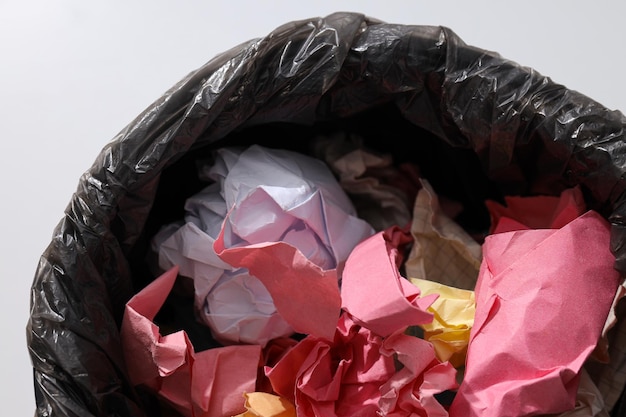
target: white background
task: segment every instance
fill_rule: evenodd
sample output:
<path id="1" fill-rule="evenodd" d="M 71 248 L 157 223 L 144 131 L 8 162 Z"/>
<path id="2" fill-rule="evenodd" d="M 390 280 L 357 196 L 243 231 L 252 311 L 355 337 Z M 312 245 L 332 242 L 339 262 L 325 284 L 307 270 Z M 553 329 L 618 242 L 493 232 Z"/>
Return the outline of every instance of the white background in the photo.
<path id="1" fill-rule="evenodd" d="M 466 43 L 497 52 L 603 104 L 607 108 L 626 112 L 626 23 L 626 2 L 616 1 L 459 1 L 297 1 L 120 1 L 34 1 L 0 0 L 0 206 L 2 222 L 0 241 L 0 319 L 3 327 L 0 336 L 0 408 L 6 416 L 33 416 L 35 408 L 30 360 L 26 345 L 26 325 L 29 314 L 29 291 L 37 263 L 83 172 L 92 164 L 101 148 L 131 120 L 182 77 L 221 52 L 250 39 L 264 36 L 281 24 L 294 20 L 327 15 L 336 11 L 355 11 L 392 23 L 447 26 L 456 32 Z"/>

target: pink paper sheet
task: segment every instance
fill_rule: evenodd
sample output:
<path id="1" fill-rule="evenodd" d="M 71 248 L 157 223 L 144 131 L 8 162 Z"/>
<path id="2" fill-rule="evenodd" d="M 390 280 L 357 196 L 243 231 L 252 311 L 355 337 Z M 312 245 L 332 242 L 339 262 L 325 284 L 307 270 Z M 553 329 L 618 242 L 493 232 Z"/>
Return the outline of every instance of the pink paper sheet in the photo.
<path id="1" fill-rule="evenodd" d="M 386 336 L 409 326 L 430 323 L 434 315 L 426 310 L 438 298 L 437 293 L 421 298 L 419 288 L 400 275 L 399 268 L 403 260 L 402 252 L 413 239 L 408 231 L 397 227 L 391 227 L 363 241 L 353 250 L 346 263 L 342 278 L 342 308 L 351 314 L 355 321 L 364 325 L 378 335 Z"/>
<path id="2" fill-rule="evenodd" d="M 177 277 L 178 269 L 174 267 L 166 272 L 134 296 L 127 304 L 121 330 L 121 340 L 130 379 L 134 385 L 143 385 L 159 395 L 186 417 L 221 417 L 234 415 L 245 411 L 243 393 L 255 391 L 256 379 L 261 357 L 261 347 L 257 345 L 243 345 L 209 349 L 196 353 L 185 331 L 180 331 L 167 335 L 161 335 L 159 327 L 152 322 L 171 290 Z"/>
<path id="3" fill-rule="evenodd" d="M 609 249 L 609 225 L 599 214 L 589 211 L 559 229 L 525 230 L 488 235 L 483 246 L 484 257 L 476 289 L 477 310 L 468 350 L 465 376 L 450 410 L 450 417 L 538 415 L 563 412 L 574 408 L 582 366 L 598 342 L 618 285 L 619 277 L 613 266 L 614 258 Z"/>
<path id="4" fill-rule="evenodd" d="M 505 205 L 489 200 L 485 202 L 491 217 L 492 223 L 491 229 L 492 233 L 499 233 L 517 230 L 536 229 L 556 229 L 562 227 L 584 213 L 587 208 L 580 187 L 577 186 L 563 191 L 560 196 L 506 196 Z M 609 361 L 608 352 L 609 348 L 607 332 L 615 323 L 615 317 L 614 310 L 619 300 L 624 294 L 616 293 L 613 305 L 604 327 L 602 337 L 592 354 L 593 359 L 605 362 Z"/>

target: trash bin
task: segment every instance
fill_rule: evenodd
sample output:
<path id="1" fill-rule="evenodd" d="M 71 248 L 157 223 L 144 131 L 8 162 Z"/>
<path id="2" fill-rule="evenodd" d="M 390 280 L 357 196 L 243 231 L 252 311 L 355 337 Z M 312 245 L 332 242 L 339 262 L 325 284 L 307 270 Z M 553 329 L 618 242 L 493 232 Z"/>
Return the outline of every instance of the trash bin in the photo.
<path id="1" fill-rule="evenodd" d="M 27 326 L 28 346 L 32 362 L 37 416 L 151 416 L 166 415 L 154 395 L 130 384 L 120 340 L 120 329 L 127 301 L 156 277 L 147 262 L 150 241 L 160 227 L 181 217 L 184 201 L 203 187 L 197 178 L 197 163 L 219 147 L 258 144 L 310 154 L 313 137 L 340 131 L 359 135 L 370 148 L 393 155 L 395 161 L 416 163 L 439 193 L 462 203 L 465 209 L 459 223 L 469 231 L 488 228 L 489 216 L 484 205 L 485 199 L 501 200 L 505 196 L 558 195 L 564 190 L 578 185 L 587 204 L 611 223 L 610 245 L 618 272 L 626 272 L 626 152 L 624 115 L 494 52 L 465 44 L 453 31 L 445 27 L 389 24 L 358 13 L 340 12 L 323 17 L 285 23 L 266 36 L 243 43 L 215 57 L 179 81 L 106 144 L 88 171 L 82 176 L 51 241 L 40 260 L 31 289 L 31 313 Z M 612 415 L 623 415 L 624 399 L 623 386 L 613 386 Z M 617 341 L 625 326 L 623 313 L 609 336 Z M 611 343 L 617 357 L 625 352 Z M 595 374 L 606 372 L 603 365 Z"/>

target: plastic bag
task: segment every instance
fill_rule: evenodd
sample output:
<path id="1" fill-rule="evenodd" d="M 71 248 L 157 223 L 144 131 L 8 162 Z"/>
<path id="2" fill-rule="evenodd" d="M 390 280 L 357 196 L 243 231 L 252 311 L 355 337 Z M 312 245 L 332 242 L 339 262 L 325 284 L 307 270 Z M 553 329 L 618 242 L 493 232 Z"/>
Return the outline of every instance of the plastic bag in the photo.
<path id="1" fill-rule="evenodd" d="M 483 203 L 486 198 L 501 200 L 506 195 L 557 195 L 565 189 L 579 184 L 588 205 L 611 221 L 611 246 L 618 270 L 626 273 L 626 143 L 623 138 L 626 119 L 621 112 L 608 110 L 600 104 L 498 54 L 465 44 L 452 30 L 444 27 L 388 24 L 356 13 L 336 13 L 325 17 L 286 23 L 266 36 L 236 46 L 194 70 L 153 103 L 104 147 L 89 170 L 84 174 L 38 266 L 31 289 L 31 315 L 27 325 L 38 416 L 149 416 L 167 415 L 156 398 L 130 385 L 118 335 L 126 301 L 154 278 L 147 261 L 150 240 L 160 226 L 182 217 L 183 201 L 202 187 L 196 176 L 196 163 L 217 147 L 258 143 L 310 154 L 310 140 L 317 135 L 343 131 L 359 134 L 370 148 L 394 155 L 396 161 L 417 163 L 438 193 L 462 203 L 466 209 L 458 221 L 469 231 L 487 227 L 489 219 Z"/>

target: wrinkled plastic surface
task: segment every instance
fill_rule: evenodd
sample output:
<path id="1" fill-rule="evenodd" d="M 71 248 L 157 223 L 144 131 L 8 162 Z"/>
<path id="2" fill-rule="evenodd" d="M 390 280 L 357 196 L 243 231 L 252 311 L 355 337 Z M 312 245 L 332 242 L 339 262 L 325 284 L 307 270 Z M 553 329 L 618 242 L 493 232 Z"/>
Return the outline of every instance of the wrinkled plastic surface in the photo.
<path id="1" fill-rule="evenodd" d="M 80 182 L 38 265 L 31 291 L 31 314 L 27 325 L 38 416 L 158 416 L 164 413 L 154 398 L 130 386 L 118 336 L 125 303 L 154 277 L 147 264 L 149 240 L 159 226 L 181 217 L 184 199 L 200 189 L 194 163 L 218 146 L 256 143 L 308 152 L 308 140 L 318 134 L 342 129 L 362 135 L 367 145 L 417 163 L 439 193 L 463 202 L 466 207 L 465 227 L 481 229 L 487 220 L 482 203 L 485 198 L 500 198 L 504 195 L 557 194 L 579 183 L 589 207 L 597 210 L 612 222 L 611 245 L 619 271 L 626 271 L 626 144 L 624 137 L 626 117 L 534 71 L 488 51 L 465 44 L 452 30 L 442 27 L 387 24 L 360 14 L 338 13 L 326 17 L 287 23 L 266 36 L 236 46 L 197 68 L 159 98 L 106 145 Z"/>

